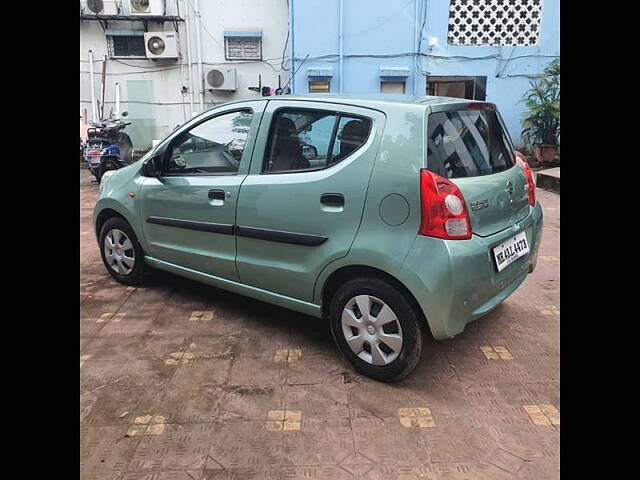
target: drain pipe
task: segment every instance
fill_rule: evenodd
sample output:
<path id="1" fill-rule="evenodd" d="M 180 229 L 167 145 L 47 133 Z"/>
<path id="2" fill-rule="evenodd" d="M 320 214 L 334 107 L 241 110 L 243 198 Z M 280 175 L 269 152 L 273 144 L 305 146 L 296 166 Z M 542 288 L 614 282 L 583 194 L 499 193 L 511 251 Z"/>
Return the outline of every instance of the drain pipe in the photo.
<path id="1" fill-rule="evenodd" d="M 119 120 L 120 118 L 120 86 L 119 82 L 115 82 L 115 113 L 114 111 L 115 120 Z"/>
<path id="2" fill-rule="evenodd" d="M 418 17 L 419 15 L 419 0 L 415 0 L 415 6 L 414 29 L 414 51 L 416 52 L 414 56 L 414 79 L 413 92 L 414 96 L 417 96 L 418 88 L 418 70 L 419 54 L 418 50 L 419 42 L 419 35 L 423 34 L 419 30 L 419 26 L 420 22 Z"/>
<path id="3" fill-rule="evenodd" d="M 343 92 L 344 82 L 343 51 L 343 0 L 339 0 L 339 77 L 339 91 L 341 95 Z"/>
<path id="4" fill-rule="evenodd" d="M 201 45 L 201 16 L 199 6 L 199 0 L 195 0 L 195 12 L 194 12 L 196 20 L 196 45 L 198 61 L 198 76 L 197 78 L 199 94 L 200 111 L 204 111 L 204 99 L 203 76 L 202 50 Z"/>
<path id="5" fill-rule="evenodd" d="M 294 0 L 289 0 L 289 16 L 290 54 L 289 80 L 288 84 L 292 94 L 296 93 L 295 92 L 295 84 L 293 75 L 295 71 L 295 60 L 294 27 Z"/>
<path id="6" fill-rule="evenodd" d="M 88 51 L 89 69 L 90 89 L 91 99 L 92 115 L 91 119 L 93 123 L 97 123 L 97 102 L 95 89 L 94 72 L 94 61 L 92 49 Z"/>
<path id="7" fill-rule="evenodd" d="M 185 4 L 185 21 L 187 49 L 187 60 L 188 68 L 187 70 L 189 82 L 189 96 L 190 112 L 192 116 L 196 113 L 194 109 L 194 93 L 193 74 L 192 55 L 191 32 L 190 22 L 191 16 L 187 7 Z"/>

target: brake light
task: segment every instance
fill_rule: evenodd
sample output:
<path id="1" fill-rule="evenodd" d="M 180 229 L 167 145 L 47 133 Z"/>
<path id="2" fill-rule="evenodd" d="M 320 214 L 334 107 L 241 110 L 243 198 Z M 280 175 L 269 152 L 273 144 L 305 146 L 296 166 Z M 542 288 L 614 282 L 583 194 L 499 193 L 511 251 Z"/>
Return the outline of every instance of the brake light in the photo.
<path id="1" fill-rule="evenodd" d="M 529 201 L 529 206 L 535 206 L 535 183 L 533 177 L 533 173 L 526 160 L 523 154 L 519 152 L 515 152 L 516 160 L 518 165 L 522 170 L 524 174 L 527 181 L 527 186 Z"/>
<path id="2" fill-rule="evenodd" d="M 421 225 L 418 233 L 422 235 L 446 239 L 470 239 L 472 235 L 469 215 L 463 194 L 455 184 L 449 180 L 426 169 L 421 169 L 420 174 L 421 209 Z"/>

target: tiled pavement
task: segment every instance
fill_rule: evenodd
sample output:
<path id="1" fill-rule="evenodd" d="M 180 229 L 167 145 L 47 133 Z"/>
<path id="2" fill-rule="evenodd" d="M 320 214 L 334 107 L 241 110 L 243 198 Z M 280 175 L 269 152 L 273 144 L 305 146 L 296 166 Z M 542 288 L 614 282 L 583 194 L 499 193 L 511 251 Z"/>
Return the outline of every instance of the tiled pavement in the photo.
<path id="1" fill-rule="evenodd" d="M 90 219 L 98 188 L 83 168 L 80 175 L 80 275 L 80 378 L 81 478 L 141 480 L 218 479 L 357 479 L 450 480 L 555 479 L 559 477 L 559 216 L 559 195 L 537 189 L 545 214 L 545 228 L 537 270 L 514 295 L 490 315 L 469 325 L 463 335 L 443 342 L 427 341 L 425 353 L 416 371 L 402 383 L 382 384 L 356 374 L 337 352 L 324 325 L 315 319 L 160 272 L 143 288 L 129 288 L 112 281 L 101 263 Z"/>

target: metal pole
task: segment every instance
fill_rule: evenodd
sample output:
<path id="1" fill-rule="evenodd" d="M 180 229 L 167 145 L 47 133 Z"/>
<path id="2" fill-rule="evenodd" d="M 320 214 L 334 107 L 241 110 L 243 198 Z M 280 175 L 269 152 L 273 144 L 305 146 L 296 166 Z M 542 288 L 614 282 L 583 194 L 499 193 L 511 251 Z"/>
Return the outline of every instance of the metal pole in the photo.
<path id="1" fill-rule="evenodd" d="M 92 114 L 91 121 L 96 124 L 98 120 L 97 117 L 97 101 L 95 93 L 94 71 L 93 54 L 92 50 L 88 50 L 89 64 L 89 70 L 90 88 L 91 100 Z"/>
<path id="2" fill-rule="evenodd" d="M 203 77 L 202 51 L 201 42 L 201 16 L 199 6 L 199 0 L 195 0 L 195 6 L 196 28 L 197 29 L 196 36 L 196 45 L 198 61 L 198 78 L 197 78 L 199 90 L 199 95 L 200 111 L 204 111 L 204 100 Z"/>
<path id="3" fill-rule="evenodd" d="M 114 115 L 116 120 L 119 120 L 120 116 L 120 86 L 119 82 L 115 82 L 115 111 Z"/>
<path id="4" fill-rule="evenodd" d="M 101 84 L 102 92 L 101 90 L 100 109 L 100 115 L 101 119 L 105 119 L 104 118 L 105 90 L 106 84 L 106 69 L 107 57 L 105 54 L 103 57 L 102 73 Z"/>
<path id="5" fill-rule="evenodd" d="M 188 76 L 189 80 L 190 108 L 191 115 L 195 114 L 194 107 L 194 95 L 193 74 L 192 55 L 191 57 L 192 49 L 191 38 L 190 19 L 190 15 L 189 10 L 185 4 L 185 22 L 187 42 L 187 50 Z"/>
<path id="6" fill-rule="evenodd" d="M 343 54 L 343 0 L 340 0 L 339 3 L 339 91 L 342 95 L 343 92 L 344 82 Z"/>

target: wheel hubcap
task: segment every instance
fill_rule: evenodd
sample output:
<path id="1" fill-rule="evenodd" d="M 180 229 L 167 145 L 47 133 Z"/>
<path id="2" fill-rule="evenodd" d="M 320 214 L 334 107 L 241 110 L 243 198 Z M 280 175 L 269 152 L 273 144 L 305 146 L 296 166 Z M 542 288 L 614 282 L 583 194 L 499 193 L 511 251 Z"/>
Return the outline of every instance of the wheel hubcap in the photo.
<path id="1" fill-rule="evenodd" d="M 108 265 L 112 270 L 121 275 L 127 275 L 131 273 L 135 264 L 135 251 L 132 242 L 125 233 L 117 229 L 113 229 L 108 232 L 104 239 L 104 252 L 106 261 Z"/>
<path id="2" fill-rule="evenodd" d="M 402 329 L 397 317 L 391 308 L 381 300 L 373 296 L 367 295 L 359 295 L 350 299 L 345 305 L 342 315 L 342 328 L 345 339 L 352 351 L 361 359 L 372 365 L 386 365 L 394 361 L 401 352 L 403 341 Z"/>

